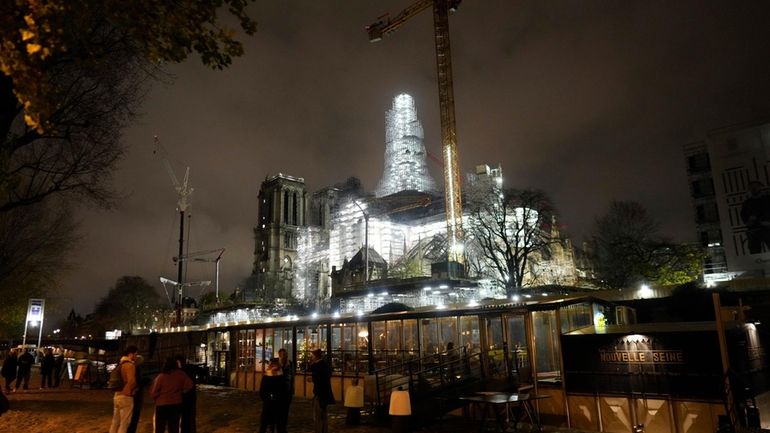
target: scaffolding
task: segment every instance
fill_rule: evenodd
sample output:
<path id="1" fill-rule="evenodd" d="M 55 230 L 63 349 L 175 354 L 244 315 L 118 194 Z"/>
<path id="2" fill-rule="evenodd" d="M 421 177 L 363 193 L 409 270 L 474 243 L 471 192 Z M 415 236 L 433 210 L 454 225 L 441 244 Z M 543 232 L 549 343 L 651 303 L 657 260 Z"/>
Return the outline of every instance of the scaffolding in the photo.
<path id="1" fill-rule="evenodd" d="M 409 94 L 399 94 L 394 98 L 392 108 L 386 112 L 386 143 L 383 176 L 376 190 L 376 196 L 381 197 L 407 190 L 414 190 L 422 192 L 436 192 L 436 185 L 429 173 L 427 168 L 425 147 L 423 141 L 424 135 L 422 126 L 417 117 L 414 100 Z"/>

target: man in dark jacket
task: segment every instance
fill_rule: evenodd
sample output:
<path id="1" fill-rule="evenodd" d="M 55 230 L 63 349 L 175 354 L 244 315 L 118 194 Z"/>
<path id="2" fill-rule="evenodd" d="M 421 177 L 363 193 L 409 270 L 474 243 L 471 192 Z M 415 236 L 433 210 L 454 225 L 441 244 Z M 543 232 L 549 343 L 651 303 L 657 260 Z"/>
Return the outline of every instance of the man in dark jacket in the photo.
<path id="1" fill-rule="evenodd" d="M 288 353 L 285 348 L 281 348 L 278 353 L 278 361 L 281 368 L 284 380 L 285 380 L 288 393 L 286 404 L 281 408 L 283 411 L 281 415 L 283 421 L 278 423 L 279 426 L 283 426 L 284 430 L 279 429 L 278 433 L 286 433 L 285 429 L 288 423 L 288 417 L 291 403 L 295 392 L 294 387 L 295 368 L 293 362 L 288 357 Z"/>
<path id="2" fill-rule="evenodd" d="M 336 403 L 331 386 L 331 370 L 320 349 L 316 349 L 311 352 L 311 364 L 309 368 L 313 385 L 313 405 L 314 433 L 328 433 L 328 405 Z"/>
<path id="3" fill-rule="evenodd" d="M 54 362 L 54 387 L 59 387 L 63 368 L 64 362 L 64 349 L 60 346 L 55 349 L 53 353 L 55 361 Z"/>
<path id="4" fill-rule="evenodd" d="M 193 383 L 193 387 L 190 391 L 183 393 L 182 398 L 180 433 L 197 433 L 196 420 L 197 394 L 196 388 L 197 384 L 197 376 L 195 366 L 187 363 L 185 357 L 178 354 L 175 358 L 178 368 L 182 370 L 190 378 Z"/>
<path id="5" fill-rule="evenodd" d="M 53 388 L 53 377 L 52 377 L 55 365 L 55 361 L 52 349 L 50 348 L 46 348 L 42 359 L 40 368 L 41 372 L 41 389 L 48 387 L 49 388 Z"/>
<path id="6" fill-rule="evenodd" d="M 283 412 L 288 403 L 288 390 L 279 361 L 276 357 L 269 363 L 261 380 L 259 393 L 263 403 L 259 433 L 265 433 L 274 426 L 278 433 L 285 432 L 286 428 Z"/>
<path id="7" fill-rule="evenodd" d="M 5 378 L 5 387 L 6 393 L 10 393 L 12 383 L 16 380 L 17 372 L 18 360 L 17 355 L 15 349 L 11 349 L 3 364 L 2 369 L 0 371 L 1 375 Z"/>
<path id="8" fill-rule="evenodd" d="M 23 381 L 23 390 L 29 390 L 29 382 L 31 374 L 31 368 L 34 363 L 35 359 L 31 352 L 26 350 L 22 349 L 22 354 L 18 358 L 18 372 L 16 384 L 16 389 L 17 391 L 22 384 Z"/>
<path id="9" fill-rule="evenodd" d="M 133 404 L 131 417 L 126 433 L 136 433 L 139 423 L 146 387 L 151 381 L 149 377 L 142 376 L 142 371 L 143 357 L 137 354 L 134 363 L 136 383 L 136 388 L 133 395 Z"/>
<path id="10" fill-rule="evenodd" d="M 10 405 L 9 401 L 5 395 L 4 393 L 0 392 L 0 416 L 1 416 L 10 409 Z"/>

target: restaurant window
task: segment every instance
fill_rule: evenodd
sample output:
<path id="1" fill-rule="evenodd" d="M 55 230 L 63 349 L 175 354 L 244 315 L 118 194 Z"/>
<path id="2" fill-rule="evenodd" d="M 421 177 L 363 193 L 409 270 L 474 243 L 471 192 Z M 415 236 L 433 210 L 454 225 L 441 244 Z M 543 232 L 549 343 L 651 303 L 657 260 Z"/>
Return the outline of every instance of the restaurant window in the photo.
<path id="1" fill-rule="evenodd" d="M 440 342 L 441 352 L 445 351 L 448 343 L 452 342 L 456 348 L 458 345 L 458 325 L 457 327 L 458 319 L 456 315 L 451 317 L 445 317 L 437 319 L 439 323 L 440 337 Z"/>
<path id="2" fill-rule="evenodd" d="M 375 371 L 386 366 L 387 366 L 387 342 L 386 321 L 379 321 L 377 322 L 372 322 L 371 327 L 372 331 L 372 335 L 370 336 L 373 349 L 374 363 Z"/>
<path id="3" fill-rule="evenodd" d="M 402 363 L 407 360 L 402 349 L 402 320 L 391 320 L 386 322 L 386 329 L 387 361 L 389 365 L 396 363 Z"/>
<path id="4" fill-rule="evenodd" d="M 339 373 L 353 375 L 368 372 L 368 332 L 366 323 L 343 323 L 334 325 L 331 327 L 332 367 L 333 371 Z"/>
<path id="5" fill-rule="evenodd" d="M 465 347 L 468 354 L 476 353 L 480 352 L 480 344 L 479 321 L 477 316 L 464 316 L 460 318 L 460 339 L 459 344 Z"/>
<path id="6" fill-rule="evenodd" d="M 421 319 L 422 344 L 423 356 L 428 356 L 432 354 L 438 354 L 443 353 L 446 349 L 446 343 L 453 342 L 456 347 L 458 340 L 457 321 L 457 316 L 426 319 Z"/>
<path id="7" fill-rule="evenodd" d="M 484 322 L 486 330 L 486 335 L 487 339 L 484 348 L 487 352 L 488 363 L 487 370 L 490 377 L 502 379 L 507 379 L 508 377 L 506 366 L 505 354 L 503 348 L 503 334 L 502 319 L 498 316 L 494 317 L 485 317 Z"/>
<path id="8" fill-rule="evenodd" d="M 274 352 L 274 356 L 278 356 L 278 352 L 281 348 L 286 349 L 288 357 L 293 361 L 296 361 L 292 358 L 296 355 L 293 354 L 293 345 L 292 328 L 279 328 L 274 330 L 273 342 Z M 294 362 L 295 367 L 296 369 L 296 362 Z"/>
<path id="9" fill-rule="evenodd" d="M 584 327 L 591 326 L 593 321 L 591 305 L 588 303 L 578 303 L 561 308 L 559 311 L 561 322 L 561 333 L 564 334 Z"/>
<path id="10" fill-rule="evenodd" d="M 256 329 L 255 332 L 255 363 L 254 367 L 255 371 L 264 371 L 266 362 L 264 348 L 264 329 Z"/>
<path id="11" fill-rule="evenodd" d="M 542 380 L 550 377 L 557 378 L 561 376 L 561 371 L 559 353 L 559 330 L 556 323 L 556 311 L 537 311 L 532 313 L 533 321 L 533 331 L 535 343 L 536 365 L 538 380 Z"/>
<path id="12" fill-rule="evenodd" d="M 238 344 L 237 348 L 238 364 L 239 371 L 249 371 L 255 366 L 255 330 L 250 329 L 248 330 L 238 330 Z"/>
<path id="13" fill-rule="evenodd" d="M 529 359 L 528 342 L 526 331 L 526 316 L 522 315 L 510 316 L 506 318 L 508 343 L 509 359 L 511 363 L 511 370 L 521 375 L 520 381 L 528 381 L 530 377 L 523 377 L 527 376 L 530 363 Z"/>
<path id="14" fill-rule="evenodd" d="M 327 336 L 326 327 L 320 325 L 297 328 L 297 344 L 298 368 L 302 371 L 306 371 L 309 364 L 310 354 L 311 350 L 320 349 L 326 353 L 327 347 Z"/>
<path id="15" fill-rule="evenodd" d="M 441 351 L 438 334 L 438 324 L 436 319 L 421 319 L 421 331 L 422 343 L 421 347 L 423 352 L 422 356 L 425 357 L 431 355 L 437 354 Z"/>
<path id="16" fill-rule="evenodd" d="M 274 329 L 270 328 L 264 330 L 264 351 L 263 364 L 267 365 L 272 358 L 277 357 L 277 349 L 275 348 Z"/>
<path id="17" fill-rule="evenodd" d="M 344 372 L 345 348 L 344 350 L 345 331 L 348 324 L 334 324 L 331 328 L 331 333 L 330 340 L 331 344 L 330 347 L 332 360 L 331 367 L 333 372 Z"/>
<path id="18" fill-rule="evenodd" d="M 418 358 L 419 354 L 417 324 L 417 319 L 403 320 L 402 327 L 404 347 L 403 348 L 408 356 L 409 359 Z"/>

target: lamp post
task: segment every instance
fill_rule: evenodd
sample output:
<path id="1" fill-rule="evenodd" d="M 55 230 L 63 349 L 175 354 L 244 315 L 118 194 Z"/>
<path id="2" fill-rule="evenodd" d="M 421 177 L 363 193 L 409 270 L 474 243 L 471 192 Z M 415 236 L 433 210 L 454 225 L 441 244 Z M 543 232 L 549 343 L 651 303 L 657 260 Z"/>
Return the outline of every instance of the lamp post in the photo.
<path id="1" fill-rule="evenodd" d="M 365 271 L 365 282 L 369 282 L 369 259 L 368 252 L 369 248 L 368 239 L 368 233 L 369 213 L 355 200 L 352 201 L 361 211 L 364 217 L 365 223 L 365 247 L 364 251 Z"/>

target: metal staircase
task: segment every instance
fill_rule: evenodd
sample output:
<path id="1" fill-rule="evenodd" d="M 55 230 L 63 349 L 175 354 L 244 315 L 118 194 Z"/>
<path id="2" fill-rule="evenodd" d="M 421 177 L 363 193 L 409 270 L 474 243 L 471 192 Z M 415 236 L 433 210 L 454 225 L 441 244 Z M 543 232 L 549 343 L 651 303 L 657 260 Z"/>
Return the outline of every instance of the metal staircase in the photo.
<path id="1" fill-rule="evenodd" d="M 481 352 L 470 353 L 463 347 L 439 354 L 432 355 L 379 369 L 374 372 L 376 392 L 376 412 L 383 419 L 387 418 L 388 407 L 391 393 L 395 390 L 408 390 L 412 403 L 412 416 L 415 423 L 421 425 L 427 424 L 457 407 L 456 396 L 485 390 L 487 375 L 483 364 L 488 354 Z M 413 403 L 420 402 L 419 406 Z"/>

